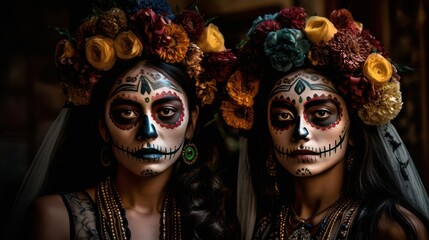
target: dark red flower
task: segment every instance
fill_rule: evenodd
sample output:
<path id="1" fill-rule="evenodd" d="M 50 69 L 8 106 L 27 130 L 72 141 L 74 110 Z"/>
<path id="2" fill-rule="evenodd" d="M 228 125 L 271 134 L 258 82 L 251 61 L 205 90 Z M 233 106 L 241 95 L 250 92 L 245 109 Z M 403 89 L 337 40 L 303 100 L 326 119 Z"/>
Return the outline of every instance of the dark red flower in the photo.
<path id="1" fill-rule="evenodd" d="M 370 53 L 370 43 L 360 35 L 355 34 L 351 31 L 343 30 L 345 31 L 338 31 L 334 36 L 328 43 L 331 48 L 333 56 L 339 70 L 348 72 L 352 72 L 360 68 L 362 63 L 365 61 Z"/>
<path id="2" fill-rule="evenodd" d="M 157 52 L 161 47 L 170 45 L 171 38 L 165 35 L 165 26 L 169 20 L 167 20 L 163 17 L 161 15 L 157 15 L 152 9 L 148 8 L 142 8 L 130 18 L 132 24 L 137 36 L 143 41 L 147 43 L 143 46 L 147 46 L 146 51 L 153 53 Z"/>
<path id="3" fill-rule="evenodd" d="M 352 109 L 355 109 L 362 106 L 362 105 L 372 101 L 375 96 L 375 93 L 372 84 L 365 79 L 362 74 L 348 74 L 344 77 L 343 81 L 338 83 L 338 88 L 340 91 L 348 100 Z"/>
<path id="4" fill-rule="evenodd" d="M 363 29 L 361 33 L 362 37 L 368 41 L 371 45 L 372 47 L 371 52 L 376 52 L 380 53 L 383 57 L 388 58 L 389 58 L 389 54 L 384 47 L 382 43 L 375 38 L 368 30 L 369 29 Z"/>
<path id="5" fill-rule="evenodd" d="M 237 63 L 237 58 L 235 54 L 230 50 L 225 50 L 227 51 L 212 53 L 206 53 L 203 61 L 201 66 L 206 70 L 202 74 L 202 78 L 209 81 L 209 80 L 214 79 L 218 82 L 225 82 L 230 76 L 235 71 Z"/>
<path id="6" fill-rule="evenodd" d="M 266 37 L 269 32 L 274 31 L 281 29 L 281 24 L 278 22 L 274 20 L 266 20 L 262 22 L 255 28 L 255 29 L 251 37 L 252 41 L 259 44 L 264 42 Z"/>
<path id="7" fill-rule="evenodd" d="M 330 19 L 331 21 L 337 29 L 347 29 L 352 32 L 356 33 L 360 32 L 355 22 L 351 13 L 346 9 L 339 9 L 337 10 L 333 10 L 330 15 Z"/>
<path id="8" fill-rule="evenodd" d="M 306 17 L 307 17 L 307 13 L 305 12 L 304 8 L 300 7 L 292 7 L 290 8 L 286 8 L 280 11 L 278 17 L 277 16 L 277 21 L 281 23 L 284 27 L 298 29 L 302 29 L 305 23 Z"/>
<path id="9" fill-rule="evenodd" d="M 202 15 L 197 11 L 193 10 L 184 10 L 183 12 L 178 15 L 177 16 L 175 21 L 180 25 L 182 25 L 187 33 L 191 41 L 194 42 L 200 38 L 204 30 L 204 19 Z"/>

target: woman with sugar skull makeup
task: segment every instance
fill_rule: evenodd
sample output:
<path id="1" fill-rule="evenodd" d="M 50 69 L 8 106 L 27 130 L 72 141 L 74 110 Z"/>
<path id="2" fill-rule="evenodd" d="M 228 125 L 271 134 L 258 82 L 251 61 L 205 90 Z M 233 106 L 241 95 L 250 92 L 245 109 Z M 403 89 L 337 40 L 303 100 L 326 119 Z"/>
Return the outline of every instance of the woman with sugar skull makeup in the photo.
<path id="1" fill-rule="evenodd" d="M 27 238 L 38 239 L 235 239 L 238 233 L 232 230 L 234 223 L 234 215 L 228 216 L 225 206 L 224 192 L 225 188 L 220 177 L 216 174 L 217 157 L 213 146 L 204 145 L 207 138 L 199 138 L 197 133 L 205 134 L 205 130 L 198 121 L 200 101 L 197 97 L 195 85 L 203 77 L 200 73 L 211 68 L 203 60 L 206 49 L 209 56 L 230 54 L 222 42 L 216 49 L 200 48 L 198 44 L 213 45 L 202 17 L 196 10 L 188 9 L 173 17 L 169 8 L 155 12 L 149 5 L 109 9 L 84 21 L 72 38 L 60 41 L 57 47 L 56 59 L 68 104 L 62 111 L 52 126 L 34 161 L 17 198 L 11 226 L 9 239 L 22 237 L 12 227 L 20 226 L 23 217 L 32 216 L 31 226 L 33 230 Z M 155 8 L 163 6 L 154 1 Z M 139 1 L 143 5 L 149 1 Z M 33 211 L 24 212 L 28 208 Z M 222 36 L 219 31 L 216 36 Z"/>
<path id="2" fill-rule="evenodd" d="M 390 121 L 398 114 L 402 106 L 399 77 L 395 64 L 390 61 L 381 44 L 359 23 L 353 20 L 351 13 L 345 9 L 334 10 L 328 18 L 317 16 L 308 16 L 303 8 L 291 7 L 256 19 L 240 47 L 238 56 L 243 66 L 229 79 L 226 90 L 230 95 L 223 103 L 221 109 L 226 124 L 242 130 L 239 166 L 237 206 L 243 239 L 428 239 L 429 202 L 427 194 L 404 144 Z M 232 86 L 248 86 L 241 92 Z M 253 101 L 242 102 L 245 95 Z M 247 125 L 239 124 L 246 119 Z"/>

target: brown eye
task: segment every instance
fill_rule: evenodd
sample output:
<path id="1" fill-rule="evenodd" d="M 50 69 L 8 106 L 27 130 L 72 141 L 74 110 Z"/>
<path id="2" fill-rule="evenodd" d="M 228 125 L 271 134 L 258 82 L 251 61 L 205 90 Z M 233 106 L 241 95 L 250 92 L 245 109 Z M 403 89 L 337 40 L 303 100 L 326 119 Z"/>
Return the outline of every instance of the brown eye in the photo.
<path id="1" fill-rule="evenodd" d="M 280 122 L 285 121 L 293 121 L 295 118 L 292 112 L 291 112 L 287 110 L 282 110 L 284 111 L 279 111 L 276 113 L 274 113 L 274 119 Z"/>
<path id="2" fill-rule="evenodd" d="M 160 118 L 168 118 L 173 116 L 177 111 L 177 109 L 173 107 L 163 107 L 165 108 L 160 108 L 158 112 L 159 119 Z"/>
<path id="3" fill-rule="evenodd" d="M 183 108 L 183 104 L 181 100 L 176 98 L 168 98 L 156 101 L 153 105 L 152 112 L 154 118 L 157 122 L 163 126 L 168 127 L 174 127 L 178 126 L 183 119 L 184 110 Z"/>
<path id="4" fill-rule="evenodd" d="M 119 117 L 125 120 L 127 119 L 130 120 L 137 118 L 138 118 L 138 114 L 135 112 L 131 110 L 124 110 L 123 112 L 119 112 Z"/>
<path id="5" fill-rule="evenodd" d="M 136 125 L 139 122 L 142 115 L 142 109 L 139 103 L 132 101 L 124 99 L 115 99 L 110 106 L 110 112 L 109 114 L 112 121 L 116 126 L 122 129 L 130 129 Z"/>
<path id="6" fill-rule="evenodd" d="M 331 113 L 329 110 L 325 110 L 321 109 L 323 110 L 318 110 L 313 113 L 315 120 L 316 118 L 321 120 L 329 118 L 329 117 Z"/>
<path id="7" fill-rule="evenodd" d="M 271 105 L 270 112 L 270 119 L 272 126 L 278 129 L 286 129 L 292 125 L 293 125 L 296 118 L 297 113 L 295 107 L 291 104 L 289 102 L 281 101 L 273 101 Z"/>
<path id="8" fill-rule="evenodd" d="M 317 126 L 326 127 L 330 125 L 335 123 L 339 118 L 340 117 L 339 108 L 337 104 L 333 101 L 328 99 L 323 99 L 325 100 L 321 100 L 313 101 L 305 106 L 307 107 L 306 108 L 305 113 L 309 122 L 311 122 Z"/>

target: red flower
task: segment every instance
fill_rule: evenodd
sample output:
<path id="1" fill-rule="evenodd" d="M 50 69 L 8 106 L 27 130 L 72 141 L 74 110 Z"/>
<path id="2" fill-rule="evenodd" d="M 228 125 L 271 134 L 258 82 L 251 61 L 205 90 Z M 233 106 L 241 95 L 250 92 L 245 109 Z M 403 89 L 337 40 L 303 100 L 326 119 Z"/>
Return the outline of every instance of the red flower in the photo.
<path id="1" fill-rule="evenodd" d="M 371 52 L 376 52 L 380 53 L 383 57 L 388 58 L 389 58 L 389 54 L 384 47 L 381 42 L 376 39 L 368 30 L 369 29 L 363 29 L 361 33 L 362 37 L 368 41 L 372 45 L 373 49 L 371 49 Z"/>
<path id="2" fill-rule="evenodd" d="M 274 20 L 266 20 L 262 22 L 255 28 L 251 38 L 253 42 L 258 43 L 263 43 L 265 40 L 267 34 L 272 31 L 276 31 L 280 29 L 281 29 L 281 24 L 278 22 Z"/>
<path id="3" fill-rule="evenodd" d="M 330 19 L 331 21 L 338 30 L 345 29 L 347 29 L 355 34 L 360 32 L 355 22 L 351 13 L 346 9 L 339 9 L 337 10 L 333 10 L 330 15 Z"/>
<path id="4" fill-rule="evenodd" d="M 204 30 L 204 19 L 202 15 L 197 11 L 193 10 L 184 10 L 182 13 L 177 16 L 175 21 L 180 25 L 182 25 L 187 33 L 188 36 L 192 42 L 194 42 L 200 38 Z"/>
<path id="5" fill-rule="evenodd" d="M 134 32 L 137 32 L 137 36 L 145 42 L 147 42 L 145 50 L 153 54 L 157 52 L 161 47 L 167 46 L 170 44 L 171 38 L 165 35 L 165 26 L 168 20 L 164 19 L 161 15 L 157 15 L 152 9 L 148 8 L 143 8 L 132 16 L 131 15 L 131 20 L 134 25 Z"/>
<path id="6" fill-rule="evenodd" d="M 278 17 L 277 16 L 277 21 L 281 23 L 284 27 L 298 29 L 302 29 L 305 23 L 306 17 L 307 17 L 307 13 L 305 12 L 304 8 L 300 7 L 290 7 L 292 8 L 287 8 L 280 11 Z"/>
<path id="7" fill-rule="evenodd" d="M 334 36 L 327 44 L 331 47 L 333 56 L 337 65 L 341 71 L 352 72 L 360 68 L 362 63 L 366 60 L 370 52 L 370 43 L 359 35 L 357 35 L 350 31 L 338 31 Z"/>
<path id="8" fill-rule="evenodd" d="M 236 55 L 230 50 L 225 51 L 216 53 L 207 53 L 202 63 L 202 66 L 205 70 L 201 77 L 207 81 L 214 79 L 218 82 L 225 82 L 229 77 L 235 70 L 237 59 Z"/>
<path id="9" fill-rule="evenodd" d="M 356 109 L 369 102 L 372 101 L 375 96 L 375 93 L 372 85 L 360 74 L 354 75 L 350 74 L 345 76 L 344 82 L 338 83 L 340 92 L 348 98 L 350 102 L 352 109 Z"/>

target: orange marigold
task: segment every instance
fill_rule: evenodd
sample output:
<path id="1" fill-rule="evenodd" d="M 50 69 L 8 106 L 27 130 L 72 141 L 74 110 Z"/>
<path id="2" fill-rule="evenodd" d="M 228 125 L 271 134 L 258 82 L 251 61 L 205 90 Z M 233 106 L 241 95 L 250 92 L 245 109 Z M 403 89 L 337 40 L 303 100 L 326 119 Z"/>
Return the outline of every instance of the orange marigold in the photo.
<path id="1" fill-rule="evenodd" d="M 231 126 L 231 127 L 243 130 L 248 130 L 252 128 L 253 126 L 254 114 L 254 110 L 250 107 L 240 106 L 231 101 L 225 100 L 223 100 L 220 109 L 222 116 L 225 121 L 227 125 Z"/>
<path id="2" fill-rule="evenodd" d="M 202 106 L 206 105 L 210 105 L 212 104 L 215 97 L 215 95 L 217 92 L 216 82 L 215 79 L 210 80 L 212 81 L 208 81 L 196 84 L 197 98 L 200 99 L 201 103 Z"/>
<path id="3" fill-rule="evenodd" d="M 226 88 L 229 94 L 234 100 L 238 105 L 249 107 L 253 106 L 254 102 L 253 99 L 259 91 L 259 81 L 255 80 L 246 81 L 241 71 L 236 71 L 229 79 L 227 83 Z"/>
<path id="4" fill-rule="evenodd" d="M 172 24 L 165 26 L 165 33 L 170 39 L 169 45 L 165 46 L 160 49 L 160 57 L 165 61 L 171 63 L 177 63 L 183 60 L 186 55 L 190 41 L 183 27 L 174 23 L 170 23 Z"/>

